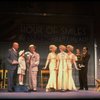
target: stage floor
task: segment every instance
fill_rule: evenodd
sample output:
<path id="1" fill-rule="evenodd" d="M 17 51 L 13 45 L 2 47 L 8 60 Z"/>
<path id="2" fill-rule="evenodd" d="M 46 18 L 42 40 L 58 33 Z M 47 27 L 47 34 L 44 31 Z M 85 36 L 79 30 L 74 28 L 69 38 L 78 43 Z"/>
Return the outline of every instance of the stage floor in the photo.
<path id="1" fill-rule="evenodd" d="M 45 89 L 43 89 L 39 88 L 38 91 L 39 92 L 14 92 L 0 91 L 0 98 L 5 99 L 13 99 L 11 98 L 17 99 L 21 98 L 21 99 L 25 98 L 23 99 L 29 99 L 27 98 L 32 99 L 32 98 L 35 99 L 53 99 L 51 98 L 56 99 L 66 99 L 64 98 L 68 99 L 66 98 L 71 99 L 78 99 L 83 98 L 81 99 L 87 98 L 91 99 L 96 98 L 100 98 L 100 92 L 96 92 L 95 89 L 96 88 L 89 88 L 89 90 L 88 91 L 82 90 L 74 91 L 60 92 L 45 92 Z"/>

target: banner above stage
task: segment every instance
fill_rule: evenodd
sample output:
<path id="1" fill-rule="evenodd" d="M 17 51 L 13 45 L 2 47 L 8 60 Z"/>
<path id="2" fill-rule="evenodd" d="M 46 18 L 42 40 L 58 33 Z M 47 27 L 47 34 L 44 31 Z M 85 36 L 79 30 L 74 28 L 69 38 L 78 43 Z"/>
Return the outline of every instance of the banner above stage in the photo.
<path id="1" fill-rule="evenodd" d="M 17 34 L 14 34 L 7 39 L 10 40 L 15 40 L 13 39 L 17 40 L 16 39 L 19 41 L 27 41 L 42 42 L 58 42 L 58 43 L 62 42 L 66 42 L 69 43 L 67 42 L 71 43 L 69 42 L 76 43 L 85 43 L 89 42 L 91 34 L 90 36 L 90 28 L 89 30 L 88 26 L 84 25 L 72 25 L 74 26 L 70 25 L 54 24 L 22 24 L 20 25 L 19 25 L 17 30 Z"/>

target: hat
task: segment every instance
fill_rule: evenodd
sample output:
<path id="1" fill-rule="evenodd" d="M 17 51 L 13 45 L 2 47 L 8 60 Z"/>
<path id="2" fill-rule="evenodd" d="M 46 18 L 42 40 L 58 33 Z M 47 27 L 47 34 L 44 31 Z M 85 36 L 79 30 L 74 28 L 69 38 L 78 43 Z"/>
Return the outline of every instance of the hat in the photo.
<path id="1" fill-rule="evenodd" d="M 34 47 L 36 46 L 32 44 L 28 46 L 30 47 L 28 48 Z"/>
<path id="2" fill-rule="evenodd" d="M 22 50 L 19 52 L 19 56 L 21 56 L 24 52 L 24 50 Z"/>

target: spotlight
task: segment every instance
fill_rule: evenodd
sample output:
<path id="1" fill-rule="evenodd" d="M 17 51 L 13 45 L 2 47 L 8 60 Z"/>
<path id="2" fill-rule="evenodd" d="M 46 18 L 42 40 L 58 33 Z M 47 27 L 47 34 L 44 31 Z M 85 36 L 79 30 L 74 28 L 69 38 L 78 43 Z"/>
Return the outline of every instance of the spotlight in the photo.
<path id="1" fill-rule="evenodd" d="M 43 16 L 47 16 L 47 13 L 43 13 Z"/>

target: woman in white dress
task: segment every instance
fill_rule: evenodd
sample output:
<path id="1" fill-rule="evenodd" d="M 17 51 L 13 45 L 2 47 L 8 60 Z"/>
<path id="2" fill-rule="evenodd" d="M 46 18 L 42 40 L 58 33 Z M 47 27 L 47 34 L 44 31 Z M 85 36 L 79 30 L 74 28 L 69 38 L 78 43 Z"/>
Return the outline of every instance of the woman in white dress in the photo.
<path id="1" fill-rule="evenodd" d="M 58 90 L 62 91 L 66 91 L 67 89 L 67 80 L 68 82 L 67 77 L 67 56 L 66 51 L 65 53 L 66 47 L 64 45 L 60 45 L 59 47 L 60 53 L 58 53 L 57 58 L 57 62 L 58 76 Z"/>
<path id="2" fill-rule="evenodd" d="M 57 76 L 56 69 L 56 53 L 55 53 L 57 49 L 58 48 L 54 45 L 50 45 L 49 48 L 51 52 L 48 54 L 47 60 L 44 68 L 42 69 L 46 69 L 49 63 L 49 69 L 50 75 L 46 88 L 46 92 L 47 92 L 51 91 L 49 90 L 52 89 L 56 90 L 56 74 Z"/>
<path id="3" fill-rule="evenodd" d="M 78 71 L 80 69 L 78 69 L 76 64 L 77 58 L 72 52 L 74 48 L 72 45 L 67 45 L 67 52 L 68 50 L 67 57 L 67 73 L 68 83 L 67 81 L 68 87 L 67 86 L 68 90 L 77 90 L 73 79 L 72 72 L 73 68 L 72 70 L 72 65 L 73 63 L 75 67 Z"/>

